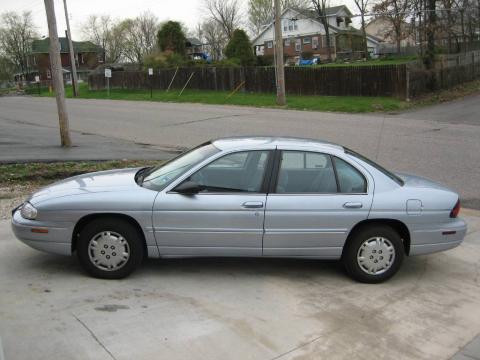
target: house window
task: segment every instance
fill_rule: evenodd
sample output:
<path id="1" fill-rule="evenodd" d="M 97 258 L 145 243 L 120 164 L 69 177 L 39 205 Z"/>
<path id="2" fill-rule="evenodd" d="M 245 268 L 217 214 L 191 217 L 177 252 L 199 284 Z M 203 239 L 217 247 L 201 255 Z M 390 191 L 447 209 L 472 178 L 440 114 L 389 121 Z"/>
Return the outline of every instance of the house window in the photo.
<path id="1" fill-rule="evenodd" d="M 46 73 L 47 77 L 47 79 L 51 79 L 51 73 L 50 69 L 47 69 Z"/>
<path id="2" fill-rule="evenodd" d="M 80 63 L 83 64 L 84 64 L 84 58 L 83 54 L 79 54 L 80 58 Z"/>
<path id="3" fill-rule="evenodd" d="M 36 56 L 34 56 L 32 57 L 33 63 L 33 65 L 36 66 L 37 65 L 36 60 Z"/>
<path id="4" fill-rule="evenodd" d="M 269 41 L 268 43 L 267 41 L 267 46 L 269 49 L 273 48 L 273 41 Z"/>
<path id="5" fill-rule="evenodd" d="M 312 49 L 318 49 L 319 41 L 318 37 L 312 37 Z"/>
<path id="6" fill-rule="evenodd" d="M 284 42 L 284 46 L 287 47 L 291 46 L 290 45 L 290 39 L 286 39 Z"/>
<path id="7" fill-rule="evenodd" d="M 288 29 L 288 20 L 284 20 L 282 21 L 283 25 L 283 31 L 285 31 L 285 33 Z"/>
<path id="8" fill-rule="evenodd" d="M 296 52 L 300 52 L 301 50 L 301 39 L 296 39 L 295 44 L 295 50 Z"/>
<path id="9" fill-rule="evenodd" d="M 97 54 L 97 59 L 99 63 L 103 63 L 103 54 Z"/>
<path id="10" fill-rule="evenodd" d="M 310 37 L 306 37 L 304 38 L 303 39 L 303 44 L 309 44 L 311 43 L 311 39 Z"/>

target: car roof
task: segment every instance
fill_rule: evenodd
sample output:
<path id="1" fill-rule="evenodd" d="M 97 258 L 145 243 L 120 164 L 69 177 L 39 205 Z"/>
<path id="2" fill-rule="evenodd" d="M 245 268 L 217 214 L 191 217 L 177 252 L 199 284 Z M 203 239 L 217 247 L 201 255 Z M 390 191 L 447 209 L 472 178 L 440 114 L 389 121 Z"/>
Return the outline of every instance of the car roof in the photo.
<path id="1" fill-rule="evenodd" d="M 317 150 L 329 150 L 344 151 L 344 147 L 340 145 L 322 140 L 305 138 L 289 137 L 261 136 L 239 136 L 237 137 L 222 138 L 211 141 L 214 146 L 221 150 L 228 150 L 244 148 L 267 147 L 271 146 L 272 149 L 278 146 L 309 148 Z"/>

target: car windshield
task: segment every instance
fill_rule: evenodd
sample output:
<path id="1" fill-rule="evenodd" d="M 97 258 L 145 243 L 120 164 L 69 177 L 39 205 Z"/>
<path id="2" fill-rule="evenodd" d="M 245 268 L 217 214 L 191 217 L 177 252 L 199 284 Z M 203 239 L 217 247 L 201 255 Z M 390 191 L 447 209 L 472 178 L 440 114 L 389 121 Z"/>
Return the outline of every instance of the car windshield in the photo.
<path id="1" fill-rule="evenodd" d="M 354 157 L 355 157 L 364 162 L 375 168 L 394 181 L 399 185 L 402 186 L 404 185 L 404 181 L 399 177 L 393 173 L 387 170 L 381 166 L 369 159 L 360 154 L 359 154 L 354 151 L 347 148 L 345 148 L 345 153 Z"/>
<path id="2" fill-rule="evenodd" d="M 201 145 L 160 166 L 149 169 L 144 176 L 142 186 L 160 191 L 167 187 L 172 182 L 199 163 L 216 153 L 221 151 L 209 142 Z"/>

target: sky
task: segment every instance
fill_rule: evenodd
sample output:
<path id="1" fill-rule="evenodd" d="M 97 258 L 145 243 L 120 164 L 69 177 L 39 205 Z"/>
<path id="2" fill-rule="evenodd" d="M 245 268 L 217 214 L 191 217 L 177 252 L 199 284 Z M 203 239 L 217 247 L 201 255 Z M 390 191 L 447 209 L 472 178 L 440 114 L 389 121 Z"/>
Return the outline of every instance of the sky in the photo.
<path id="1" fill-rule="evenodd" d="M 129 17 L 134 17 L 147 10 L 151 11 L 158 17 L 160 21 L 171 20 L 175 20 L 183 22 L 189 28 L 193 29 L 198 22 L 200 17 L 203 12 L 201 8 L 202 0 L 100 0 L 67 0 L 67 4 L 69 15 L 72 34 L 72 38 L 77 39 L 81 38 L 81 26 L 89 15 L 94 14 L 107 14 L 114 18 L 122 19 Z M 40 36 L 48 36 L 48 31 L 44 4 L 43 0 L 0 0 L 0 13 L 7 11 L 15 11 L 19 12 L 31 10 Z M 59 36 L 66 30 L 63 0 L 54 0 Z"/>
<path id="2" fill-rule="evenodd" d="M 91 0 L 67 0 L 67 4 L 73 40 L 82 40 L 82 25 L 90 14 L 107 14 L 116 19 L 121 19 L 130 17 L 134 17 L 145 11 L 149 10 L 155 14 L 161 21 L 174 20 L 183 22 L 188 28 L 193 30 L 205 15 L 204 11 L 202 7 L 203 0 Z M 32 11 L 34 22 L 36 23 L 38 32 L 40 36 L 48 36 L 48 32 L 44 4 L 44 0 L 0 0 L 0 14 L 6 11 L 13 11 L 22 12 L 28 10 Z M 63 0 L 54 0 L 59 36 L 63 36 L 66 28 L 63 4 Z M 354 14 L 355 12 L 355 7 L 352 0 L 347 0 L 343 1 L 331 1 L 331 6 L 345 3 Z M 242 4 L 245 11 L 247 0 L 239 0 Z"/>

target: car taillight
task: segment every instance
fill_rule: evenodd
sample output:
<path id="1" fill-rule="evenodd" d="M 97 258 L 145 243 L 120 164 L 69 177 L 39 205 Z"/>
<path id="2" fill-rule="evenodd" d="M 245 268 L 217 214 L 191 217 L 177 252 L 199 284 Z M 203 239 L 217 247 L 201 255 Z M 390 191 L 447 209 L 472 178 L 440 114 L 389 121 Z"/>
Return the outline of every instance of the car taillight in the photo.
<path id="1" fill-rule="evenodd" d="M 450 214 L 450 218 L 456 218 L 458 215 L 460 211 L 460 200 L 458 200 L 455 205 L 453 209 L 452 209 Z"/>

